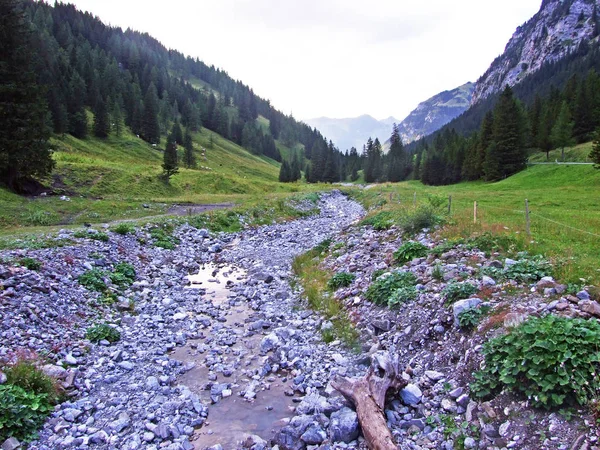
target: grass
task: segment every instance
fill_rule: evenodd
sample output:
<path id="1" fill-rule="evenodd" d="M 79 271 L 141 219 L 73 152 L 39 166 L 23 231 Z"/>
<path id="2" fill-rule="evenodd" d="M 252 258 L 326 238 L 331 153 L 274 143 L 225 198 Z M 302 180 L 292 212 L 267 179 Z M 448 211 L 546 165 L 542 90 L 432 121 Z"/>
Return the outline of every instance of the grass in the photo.
<path id="1" fill-rule="evenodd" d="M 359 345 L 358 334 L 341 303 L 332 296 L 328 284 L 333 275 L 329 272 L 324 270 L 320 267 L 321 258 L 328 251 L 329 243 L 325 242 L 313 249 L 295 258 L 292 267 L 295 274 L 304 290 L 304 295 L 312 309 L 316 310 L 332 323 L 332 328 L 323 330 L 323 339 L 328 342 L 338 339 L 351 348 L 357 349 Z"/>
<path id="2" fill-rule="evenodd" d="M 447 197 L 452 195 L 452 211 L 450 221 L 439 234 L 442 238 L 453 239 L 464 238 L 489 231 L 494 234 L 506 234 L 514 238 L 520 250 L 526 250 L 532 254 L 544 254 L 553 261 L 553 276 L 566 283 L 581 283 L 581 277 L 589 285 L 600 285 L 600 271 L 598 267 L 598 256 L 600 252 L 600 209 L 598 205 L 598 193 L 600 189 L 600 172 L 591 166 L 542 165 L 532 167 L 505 180 L 496 183 L 470 182 L 450 186 L 430 187 L 413 180 L 397 184 L 386 184 L 362 191 L 351 190 L 352 195 L 368 208 L 373 208 L 371 216 L 387 210 L 389 216 L 398 218 L 413 208 L 413 199 L 416 192 L 417 206 L 430 203 L 428 196 L 438 199 L 446 199 L 442 209 L 447 208 Z M 528 198 L 531 215 L 531 238 L 526 235 L 524 200 Z M 478 203 L 477 224 L 473 220 L 474 200 Z"/>
<path id="3" fill-rule="evenodd" d="M 565 147 L 565 162 L 592 162 L 589 156 L 592 149 L 592 142 L 588 142 L 571 147 Z M 562 157 L 560 148 L 549 152 L 548 158 L 546 158 L 546 153 L 539 151 L 530 155 L 529 162 L 556 162 L 554 161 L 562 162 Z"/>

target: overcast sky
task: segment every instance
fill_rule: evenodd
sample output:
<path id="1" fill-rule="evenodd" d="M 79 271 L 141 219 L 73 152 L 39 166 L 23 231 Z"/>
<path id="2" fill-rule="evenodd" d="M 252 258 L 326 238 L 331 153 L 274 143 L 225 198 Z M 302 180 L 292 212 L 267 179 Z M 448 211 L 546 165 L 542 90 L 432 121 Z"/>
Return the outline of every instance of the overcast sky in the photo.
<path id="1" fill-rule="evenodd" d="M 401 120 L 422 101 L 444 90 L 452 89 L 468 81 L 475 81 L 502 51 L 515 29 L 538 11 L 541 0 L 205 0 L 69 0 L 83 10 L 89 11 L 112 25 L 148 32 L 169 48 L 173 48 L 221 68 L 254 89 L 255 93 L 270 100 L 275 107 L 300 119 L 324 116 L 340 118 L 369 114 L 379 119 L 392 116 Z"/>

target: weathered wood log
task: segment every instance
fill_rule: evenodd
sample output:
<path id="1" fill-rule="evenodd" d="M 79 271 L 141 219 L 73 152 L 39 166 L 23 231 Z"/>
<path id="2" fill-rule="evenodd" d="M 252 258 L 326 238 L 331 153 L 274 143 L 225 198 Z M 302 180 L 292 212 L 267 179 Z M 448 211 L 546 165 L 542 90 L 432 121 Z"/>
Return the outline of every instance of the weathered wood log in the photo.
<path id="1" fill-rule="evenodd" d="M 391 433 L 387 426 L 384 411 L 385 398 L 388 390 L 396 391 L 404 387 L 407 383 L 401 376 L 398 357 L 393 348 L 388 352 L 381 351 L 372 355 L 371 365 L 366 375 L 359 379 L 349 379 L 336 376 L 332 382 L 332 386 L 352 402 L 355 406 L 359 422 L 368 447 L 373 450 L 396 450 L 397 448 Z"/>

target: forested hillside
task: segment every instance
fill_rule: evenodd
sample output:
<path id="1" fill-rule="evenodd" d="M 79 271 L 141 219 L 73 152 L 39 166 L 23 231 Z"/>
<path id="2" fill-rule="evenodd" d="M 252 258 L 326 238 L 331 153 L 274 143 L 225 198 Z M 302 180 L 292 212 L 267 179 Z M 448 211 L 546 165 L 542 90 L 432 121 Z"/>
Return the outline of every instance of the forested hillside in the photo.
<path id="1" fill-rule="evenodd" d="M 43 91 L 36 102 L 41 111 L 47 108 L 47 122 L 57 136 L 68 134 L 83 140 L 90 134 L 105 140 L 109 135 L 122 136 L 125 128 L 158 149 L 169 148 L 169 136 L 173 135 L 173 146 L 183 146 L 186 135 L 206 129 L 236 143 L 258 156 L 265 156 L 276 161 L 282 161 L 281 148 L 291 160 L 298 159 L 304 171 L 307 161 L 316 160 L 310 181 L 338 181 L 346 175 L 343 169 L 343 155 L 316 130 L 275 109 L 268 100 L 258 97 L 250 87 L 232 78 L 224 71 L 165 47 L 149 34 L 108 26 L 90 14 L 79 11 L 72 5 L 56 2 L 53 7 L 43 2 L 11 0 L 4 2 L 6 24 L 11 19 L 14 37 L 4 39 L 5 55 L 12 55 L 13 61 L 2 66 L 3 78 L 19 78 L 19 71 L 27 71 L 31 76 L 30 85 L 40 85 Z M 26 181 L 49 173 L 53 164 L 48 159 L 46 164 L 39 163 L 40 170 L 32 171 L 23 166 L 9 184 L 7 171 L 2 171 L 2 181 L 16 191 L 26 191 Z M 14 64 L 19 48 L 28 48 L 28 64 Z M 189 166 L 194 158 L 178 162 Z M 11 94 L 7 105 L 19 98 Z M 11 89 L 23 88 L 16 80 Z M 331 167 L 318 167 L 327 162 Z"/>

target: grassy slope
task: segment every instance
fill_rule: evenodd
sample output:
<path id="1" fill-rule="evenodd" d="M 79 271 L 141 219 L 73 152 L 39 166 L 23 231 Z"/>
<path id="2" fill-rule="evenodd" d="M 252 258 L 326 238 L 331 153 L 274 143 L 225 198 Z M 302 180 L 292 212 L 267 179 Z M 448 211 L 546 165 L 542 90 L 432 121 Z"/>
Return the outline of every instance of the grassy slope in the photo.
<path id="1" fill-rule="evenodd" d="M 570 147 L 565 148 L 565 162 L 592 162 L 589 157 L 589 155 L 592 149 L 592 142 L 589 142 Z M 559 149 L 550 151 L 548 159 L 545 152 L 537 152 L 529 156 L 529 162 L 549 162 L 562 161 L 561 150 Z"/>
<path id="2" fill-rule="evenodd" d="M 427 195 L 433 195 L 445 198 L 452 195 L 452 217 L 455 225 L 448 230 L 450 234 L 463 235 L 486 230 L 501 232 L 516 232 L 521 239 L 523 246 L 533 252 L 543 253 L 556 259 L 559 265 L 555 274 L 565 281 L 576 282 L 581 277 L 600 285 L 600 272 L 598 268 L 598 256 L 600 252 L 600 238 L 593 235 L 600 235 L 600 209 L 598 199 L 600 188 L 600 171 L 590 166 L 542 165 L 532 167 L 506 180 L 496 183 L 472 182 L 449 186 L 436 187 L 426 186 L 414 181 L 372 188 L 365 195 L 388 199 L 391 192 L 394 200 L 384 208 L 398 208 L 398 197 L 403 205 L 412 205 L 414 192 L 417 193 L 418 203 L 427 203 Z M 528 199 L 531 212 L 531 239 L 526 239 L 525 232 L 524 200 Z M 473 201 L 478 201 L 478 224 L 473 223 Z"/>
<path id="3" fill-rule="evenodd" d="M 278 184 L 279 164 L 267 158 L 253 155 L 235 144 L 207 130 L 194 134 L 198 170 L 190 170 L 181 168 L 179 174 L 172 177 L 170 184 L 166 184 L 159 178 L 163 155 L 161 148 L 155 148 L 126 131 L 121 138 L 112 136 L 105 140 L 90 137 L 83 141 L 69 135 L 54 138 L 56 168 L 49 182 L 63 188 L 71 201 L 62 201 L 57 197 L 25 199 L 0 188 L 0 228 L 10 228 L 20 225 L 48 225 L 89 222 L 101 222 L 122 218 L 134 218 L 165 213 L 168 203 L 183 202 L 202 203 L 247 201 L 247 197 L 299 191 L 300 187 L 295 184 Z M 206 161 L 201 155 L 201 147 L 206 148 Z M 210 138 L 213 134 L 213 148 L 210 148 Z M 142 208 L 142 203 L 149 204 L 150 208 Z"/>

